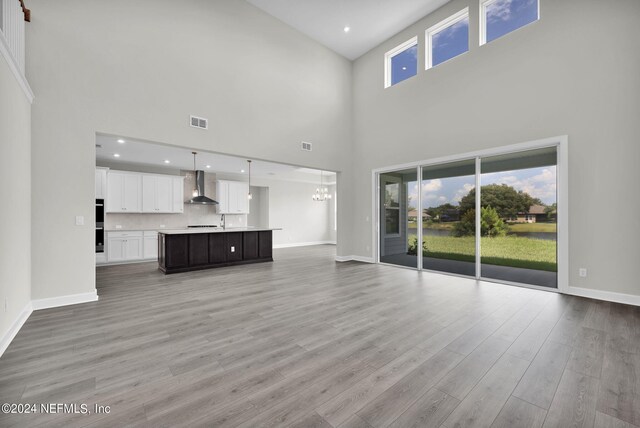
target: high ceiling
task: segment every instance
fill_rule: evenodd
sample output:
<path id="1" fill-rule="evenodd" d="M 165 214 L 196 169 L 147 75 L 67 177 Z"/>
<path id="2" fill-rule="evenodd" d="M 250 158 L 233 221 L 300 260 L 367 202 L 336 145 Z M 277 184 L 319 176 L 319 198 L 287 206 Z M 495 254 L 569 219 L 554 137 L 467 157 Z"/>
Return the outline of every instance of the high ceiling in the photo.
<path id="1" fill-rule="evenodd" d="M 96 159 L 124 165 L 128 164 L 147 165 L 168 170 L 192 170 L 194 166 L 193 150 L 185 148 L 139 141 L 130 138 L 99 134 L 96 138 Z M 315 183 L 320 182 L 320 170 L 313 169 L 252 159 L 251 169 L 252 177 L 258 177 L 282 180 Z M 209 152 L 199 151 L 196 157 L 196 168 L 213 173 L 242 174 L 246 175 L 248 171 L 248 159 Z M 334 172 L 323 171 L 324 183 L 333 184 L 337 180 Z M 118 140 L 125 141 L 122 144 Z"/>
<path id="2" fill-rule="evenodd" d="M 246 0 L 252 4 L 293 27 L 329 48 L 351 60 L 357 58 L 408 26 L 445 4 L 450 0 Z M 345 33 L 345 27 L 349 27 L 349 31 Z"/>

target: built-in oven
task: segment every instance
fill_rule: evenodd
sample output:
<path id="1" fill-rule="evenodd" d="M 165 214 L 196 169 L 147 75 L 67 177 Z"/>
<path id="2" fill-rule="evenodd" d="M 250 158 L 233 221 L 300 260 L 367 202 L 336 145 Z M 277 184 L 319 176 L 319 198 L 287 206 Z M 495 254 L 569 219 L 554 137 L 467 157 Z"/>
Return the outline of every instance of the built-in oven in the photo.
<path id="1" fill-rule="evenodd" d="M 96 199 L 96 224 L 95 237 L 96 253 L 104 253 L 104 218 L 105 214 L 104 199 Z"/>

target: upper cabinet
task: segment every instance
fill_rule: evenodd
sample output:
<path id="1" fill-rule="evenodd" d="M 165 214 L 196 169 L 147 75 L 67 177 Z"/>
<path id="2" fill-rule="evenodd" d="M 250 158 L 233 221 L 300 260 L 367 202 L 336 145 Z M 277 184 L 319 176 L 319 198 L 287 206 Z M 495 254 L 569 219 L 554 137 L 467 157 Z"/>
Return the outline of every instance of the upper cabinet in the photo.
<path id="1" fill-rule="evenodd" d="M 172 178 L 171 176 L 149 175 L 142 175 L 142 212 L 149 213 L 173 213 L 173 189 Z"/>
<path id="2" fill-rule="evenodd" d="M 110 171 L 108 174 L 107 184 L 106 213 L 132 213 L 141 212 L 142 178 L 141 174 L 116 171 Z"/>
<path id="3" fill-rule="evenodd" d="M 248 201 L 249 188 L 248 183 L 222 180 L 218 180 L 216 183 L 216 200 L 220 203 L 217 206 L 217 213 L 222 214 L 249 214 L 249 199 Z"/>
<path id="4" fill-rule="evenodd" d="M 107 194 L 107 174 L 108 168 L 103 168 L 97 167 L 95 173 L 95 199 L 105 199 Z"/>
<path id="5" fill-rule="evenodd" d="M 183 177 L 154 174 L 143 174 L 131 172 L 115 171 L 109 171 L 107 178 L 107 193 L 106 204 L 108 213 L 183 213 Z"/>

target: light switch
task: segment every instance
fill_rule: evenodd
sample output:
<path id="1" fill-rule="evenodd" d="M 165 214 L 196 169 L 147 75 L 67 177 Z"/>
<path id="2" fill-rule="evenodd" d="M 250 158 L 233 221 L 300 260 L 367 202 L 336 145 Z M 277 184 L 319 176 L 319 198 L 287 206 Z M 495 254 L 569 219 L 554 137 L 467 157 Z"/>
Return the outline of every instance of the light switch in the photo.
<path id="1" fill-rule="evenodd" d="M 76 216 L 75 218 L 75 222 L 77 226 L 81 226 L 84 225 L 84 216 Z"/>

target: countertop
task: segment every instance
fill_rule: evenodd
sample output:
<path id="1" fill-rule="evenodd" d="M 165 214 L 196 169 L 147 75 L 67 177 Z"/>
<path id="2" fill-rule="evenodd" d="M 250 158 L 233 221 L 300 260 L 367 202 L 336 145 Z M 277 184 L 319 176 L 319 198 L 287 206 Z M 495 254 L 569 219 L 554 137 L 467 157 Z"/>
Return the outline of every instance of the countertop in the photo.
<path id="1" fill-rule="evenodd" d="M 283 230 L 280 228 L 265 228 L 239 227 L 229 227 L 225 229 L 221 228 L 199 228 L 177 229 L 159 229 L 158 233 L 169 235 L 182 234 L 214 233 L 236 232 L 255 231 L 264 231 Z"/>

